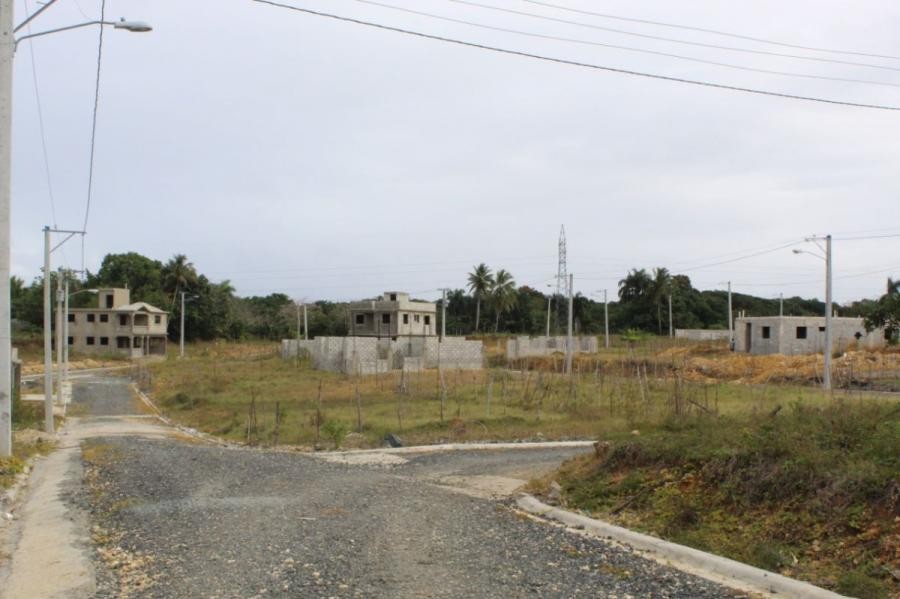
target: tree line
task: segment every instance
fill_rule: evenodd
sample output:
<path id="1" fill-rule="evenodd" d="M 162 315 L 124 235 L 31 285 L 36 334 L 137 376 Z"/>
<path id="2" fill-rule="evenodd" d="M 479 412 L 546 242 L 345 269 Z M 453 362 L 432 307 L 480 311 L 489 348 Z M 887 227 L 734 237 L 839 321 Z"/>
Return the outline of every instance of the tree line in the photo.
<path id="1" fill-rule="evenodd" d="M 276 340 L 297 335 L 298 305 L 283 292 L 262 296 L 238 297 L 230 281 L 214 282 L 198 271 L 185 255 L 179 254 L 164 262 L 132 252 L 105 256 L 98 271 L 71 283 L 71 291 L 101 287 L 129 287 L 132 301 L 143 301 L 170 311 L 169 336 L 176 340 L 179 334 L 180 294 L 185 292 L 185 333 L 188 340 L 236 339 L 255 338 Z M 511 272 L 502 268 L 495 271 L 482 262 L 470 270 L 465 288 L 450 290 L 447 295 L 447 333 L 455 336 L 487 333 L 544 335 L 549 323 L 550 334 L 565 334 L 568 298 L 559 294 L 547 294 L 526 285 L 518 286 Z M 608 299 L 610 332 L 623 332 L 634 329 L 662 335 L 668 332 L 668 303 L 671 296 L 673 322 L 676 328 L 727 329 L 727 292 L 723 290 L 697 290 L 686 275 L 675 275 L 663 268 L 628 270 Z M 27 284 L 15 276 L 12 280 L 12 313 L 16 330 L 21 332 L 42 327 L 43 281 L 40 277 Z M 897 326 L 900 316 L 900 284 L 889 281 L 887 294 L 877 301 L 863 300 L 841 308 L 841 315 L 867 316 L 870 326 Z M 307 305 L 310 336 L 344 336 L 348 330 L 348 303 L 320 300 Z M 573 324 L 577 334 L 601 334 L 604 329 L 604 302 L 580 293 L 573 296 Z M 779 300 L 733 292 L 732 302 L 735 315 L 743 311 L 752 316 L 778 315 Z M 821 315 L 824 311 L 823 301 L 792 297 L 784 299 L 784 315 Z M 71 307 L 87 307 L 97 300 L 89 294 L 72 295 Z"/>

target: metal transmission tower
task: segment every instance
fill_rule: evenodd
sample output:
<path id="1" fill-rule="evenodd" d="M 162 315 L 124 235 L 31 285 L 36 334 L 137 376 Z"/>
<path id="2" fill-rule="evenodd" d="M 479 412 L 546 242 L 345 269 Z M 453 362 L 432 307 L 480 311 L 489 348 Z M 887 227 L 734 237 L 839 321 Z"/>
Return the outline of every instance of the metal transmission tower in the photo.
<path id="1" fill-rule="evenodd" d="M 561 225 L 558 248 L 558 264 L 557 287 L 557 295 L 564 296 L 568 294 L 568 283 L 566 257 L 566 241 L 564 225 Z"/>

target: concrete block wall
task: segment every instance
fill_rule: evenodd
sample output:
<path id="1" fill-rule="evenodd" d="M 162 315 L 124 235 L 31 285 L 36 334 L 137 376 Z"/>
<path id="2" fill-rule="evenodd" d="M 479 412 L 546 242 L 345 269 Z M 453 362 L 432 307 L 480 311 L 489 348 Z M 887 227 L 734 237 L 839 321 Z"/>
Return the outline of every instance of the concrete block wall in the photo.
<path id="1" fill-rule="evenodd" d="M 565 353 L 567 336 L 541 336 L 537 337 L 519 336 L 507 341 L 507 359 L 514 359 L 528 357 L 551 355 L 558 352 Z M 573 352 L 578 353 L 596 353 L 598 349 L 598 339 L 594 336 L 574 336 L 573 341 Z"/>
<path id="2" fill-rule="evenodd" d="M 792 355 L 823 352 L 824 346 L 824 317 L 750 317 L 737 319 L 735 326 L 735 351 L 756 354 L 770 354 L 777 353 Z M 861 318 L 835 317 L 832 320 L 832 351 L 843 352 L 850 348 L 873 349 L 884 346 L 884 331 L 878 330 L 867 333 Z M 798 330 L 801 326 L 806 329 L 806 338 L 798 338 Z M 768 338 L 764 337 L 764 328 L 768 329 Z"/>
<path id="3" fill-rule="evenodd" d="M 693 341 L 729 341 L 729 330 L 693 329 L 675 329 L 675 338 L 685 339 Z"/>
<path id="4" fill-rule="evenodd" d="M 435 337 L 425 338 L 424 356 L 426 368 L 437 368 L 439 361 L 442 368 L 455 369 L 482 369 L 484 365 L 484 352 L 483 343 L 478 340 L 470 340 L 460 337 L 447 337 L 441 342 Z"/>
<path id="5" fill-rule="evenodd" d="M 315 369 L 352 374 L 371 374 L 403 369 L 412 371 L 438 367 L 438 337 L 403 338 L 396 340 L 367 337 L 319 337 L 308 341 L 292 339 L 282 340 L 282 357 L 287 360 L 296 357 L 298 349 L 309 354 Z M 482 341 L 470 341 L 463 338 L 447 337 L 440 346 L 441 366 L 445 368 L 483 369 L 484 357 Z"/>

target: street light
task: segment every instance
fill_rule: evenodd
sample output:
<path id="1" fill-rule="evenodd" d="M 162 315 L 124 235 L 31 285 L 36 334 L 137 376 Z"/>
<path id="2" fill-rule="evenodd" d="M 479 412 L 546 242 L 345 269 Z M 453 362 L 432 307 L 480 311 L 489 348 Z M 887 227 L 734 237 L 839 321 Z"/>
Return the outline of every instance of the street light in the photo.
<path id="1" fill-rule="evenodd" d="M 607 289 L 602 290 L 603 294 L 604 310 L 604 344 L 605 348 L 609 349 L 609 327 L 608 308 Z M 599 292 L 593 292 L 592 295 L 599 298 Z"/>
<path id="2" fill-rule="evenodd" d="M 548 294 L 547 316 L 546 321 L 546 337 L 550 337 L 550 327 L 551 305 L 553 296 L 552 292 Z M 550 284 L 546 284 L 546 287 L 551 288 L 554 286 Z"/>
<path id="3" fill-rule="evenodd" d="M 14 34 L 57 1 L 50 0 L 42 6 L 18 26 L 14 26 L 13 15 L 14 0 L 0 0 L 0 81 L 0 241 L 0 313 L 0 458 L 12 455 L 11 418 L 12 379 L 11 375 L 10 266 L 10 253 L 11 223 L 10 217 L 11 191 L 11 166 L 12 82 L 14 54 L 19 41 L 60 31 L 91 25 L 110 25 L 118 29 L 137 32 L 150 31 L 150 26 L 144 23 L 122 20 L 117 22 L 95 21 L 22 36 L 16 40 Z M 52 406 L 49 401 L 45 401 L 45 427 L 48 433 L 54 433 Z M 50 327 L 49 318 L 45 318 L 44 327 Z M 46 269 L 43 277 L 50 277 L 50 271 Z"/>
<path id="4" fill-rule="evenodd" d="M 831 372 L 832 324 L 832 238 L 830 234 L 823 237 L 814 236 L 806 238 L 805 241 L 814 243 L 823 251 L 824 255 L 796 248 L 791 251 L 796 255 L 803 254 L 809 254 L 825 262 L 826 270 L 825 276 L 826 280 L 825 303 L 825 335 L 823 352 L 824 358 L 823 387 L 824 391 L 831 391 Z M 824 239 L 825 243 L 824 248 L 817 242 Z"/>

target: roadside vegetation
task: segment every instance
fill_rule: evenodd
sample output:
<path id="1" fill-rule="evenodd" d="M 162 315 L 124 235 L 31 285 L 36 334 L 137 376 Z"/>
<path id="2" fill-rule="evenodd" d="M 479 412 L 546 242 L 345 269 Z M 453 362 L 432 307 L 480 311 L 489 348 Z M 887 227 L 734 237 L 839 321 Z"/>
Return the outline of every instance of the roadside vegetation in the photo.
<path id="1" fill-rule="evenodd" d="M 13 455 L 9 457 L 0 457 L 0 489 L 8 488 L 14 483 L 17 475 L 25 472 L 29 459 L 35 455 L 49 453 L 55 446 L 55 442 L 50 436 L 40 431 L 43 421 L 43 404 L 21 402 L 18 398 L 18 391 L 14 394 L 13 411 Z"/>

